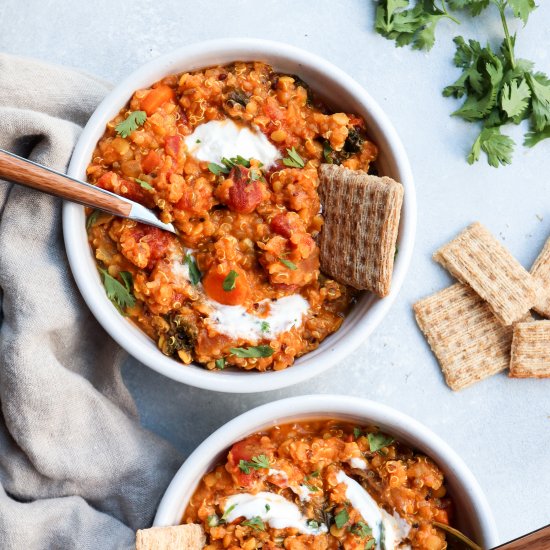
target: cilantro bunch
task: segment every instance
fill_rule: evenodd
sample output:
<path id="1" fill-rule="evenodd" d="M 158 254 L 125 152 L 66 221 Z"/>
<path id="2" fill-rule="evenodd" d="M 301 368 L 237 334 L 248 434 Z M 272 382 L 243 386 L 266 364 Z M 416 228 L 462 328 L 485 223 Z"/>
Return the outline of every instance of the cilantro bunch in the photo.
<path id="1" fill-rule="evenodd" d="M 435 41 L 435 30 L 438 22 L 445 18 L 459 22 L 449 11 L 460 11 L 474 17 L 491 6 L 496 7 L 502 24 L 503 40 L 497 51 L 488 44 L 484 47 L 476 40 L 465 41 L 460 35 L 454 39 L 456 47 L 454 64 L 463 71 L 458 79 L 443 90 L 443 96 L 464 99 L 462 106 L 451 114 L 481 126 L 480 132 L 473 145 L 467 159 L 470 165 L 478 160 L 482 151 L 486 154 L 488 163 L 495 167 L 511 163 L 515 142 L 507 135 L 502 133 L 501 128 L 508 124 L 519 124 L 525 120 L 529 120 L 529 130 L 525 136 L 524 145 L 531 148 L 542 140 L 550 137 L 550 80 L 544 73 L 536 72 L 531 61 L 516 58 L 515 51 L 516 35 L 510 35 L 507 17 L 512 16 L 526 24 L 531 13 L 536 8 L 534 0 L 449 0 L 448 5 L 442 0 L 438 3 L 434 0 L 417 0 L 414 6 L 409 5 L 409 0 L 378 0 L 375 27 L 380 34 L 396 42 L 397 46 L 410 45 L 415 49 L 430 50 Z"/>

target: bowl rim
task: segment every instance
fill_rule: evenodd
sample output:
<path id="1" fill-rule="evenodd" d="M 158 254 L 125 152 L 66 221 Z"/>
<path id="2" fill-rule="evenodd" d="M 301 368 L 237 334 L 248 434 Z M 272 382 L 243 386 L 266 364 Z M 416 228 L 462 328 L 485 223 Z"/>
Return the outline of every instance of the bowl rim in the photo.
<path id="1" fill-rule="evenodd" d="M 299 358 L 299 363 L 281 371 L 255 372 L 213 372 L 197 366 L 184 366 L 136 337 L 138 329 L 120 315 L 102 291 L 98 271 L 88 269 L 90 255 L 83 224 L 84 208 L 66 201 L 63 206 L 63 233 L 70 267 L 80 292 L 92 313 L 110 336 L 131 355 L 142 363 L 165 376 L 198 388 L 231 393 L 249 393 L 275 390 L 302 382 L 325 371 L 343 359 L 365 341 L 379 324 L 392 306 L 403 283 L 411 261 L 415 239 L 417 215 L 415 186 L 408 157 L 394 127 L 381 108 L 362 86 L 346 73 L 325 59 L 307 51 L 284 43 L 260 39 L 226 38 L 195 43 L 175 50 L 144 64 L 120 82 L 101 102 L 82 131 L 75 148 L 68 169 L 68 174 L 73 177 L 82 177 L 97 141 L 94 137 L 100 127 L 102 132 L 114 108 L 124 105 L 135 90 L 155 81 L 154 76 L 162 70 L 169 71 L 176 64 L 184 65 L 186 59 L 235 51 L 235 61 L 241 57 L 283 56 L 296 63 L 321 72 L 330 80 L 337 83 L 354 97 L 358 97 L 386 140 L 387 147 L 400 173 L 405 192 L 399 239 L 399 254 L 395 263 L 390 294 L 383 299 L 372 298 L 368 311 L 354 322 L 353 326 L 335 342 L 318 351 L 313 351 Z"/>
<path id="2" fill-rule="evenodd" d="M 430 429 L 410 416 L 387 405 L 363 398 L 332 394 L 296 396 L 270 402 L 246 411 L 223 425 L 206 438 L 188 457 L 175 475 L 165 492 L 158 507 L 153 526 L 163 526 L 174 525 L 183 514 L 188 499 L 212 461 L 235 442 L 268 426 L 273 426 L 296 417 L 333 417 L 337 418 L 356 417 L 386 428 L 399 439 L 413 440 L 421 446 L 421 450 L 433 459 L 445 472 L 452 472 L 454 477 L 475 509 L 483 548 L 491 548 L 500 544 L 495 520 L 487 499 L 477 480 L 464 461 L 444 440 Z"/>

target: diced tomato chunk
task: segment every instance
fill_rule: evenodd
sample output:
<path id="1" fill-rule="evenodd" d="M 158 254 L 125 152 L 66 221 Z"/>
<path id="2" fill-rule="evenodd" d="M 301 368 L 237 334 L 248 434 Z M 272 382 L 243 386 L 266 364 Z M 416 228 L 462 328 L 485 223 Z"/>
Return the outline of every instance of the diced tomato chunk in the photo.
<path id="1" fill-rule="evenodd" d="M 157 168 L 160 163 L 160 157 L 156 151 L 151 150 L 143 160 L 142 158 L 141 164 L 143 171 L 148 174 Z"/>
<path id="2" fill-rule="evenodd" d="M 141 101 L 141 109 L 146 112 L 149 117 L 151 115 L 165 103 L 175 97 L 175 93 L 173 89 L 166 85 L 161 85 L 152 89 Z"/>
<path id="3" fill-rule="evenodd" d="M 165 152 L 174 158 L 177 158 L 180 150 L 182 138 L 178 135 L 168 136 L 165 140 Z"/>
<path id="4" fill-rule="evenodd" d="M 288 217 L 285 213 L 279 213 L 271 220 L 270 225 L 271 230 L 276 233 L 286 238 L 290 238 L 292 233 L 292 229 L 290 221 Z"/>
<path id="5" fill-rule="evenodd" d="M 161 229 L 144 224 L 138 223 L 131 233 L 131 237 L 135 240 L 138 245 L 147 245 L 148 257 L 147 269 L 152 269 L 160 259 L 164 257 L 166 254 L 173 238 L 170 233 L 161 230 Z"/>
<path id="6" fill-rule="evenodd" d="M 229 178 L 233 181 L 233 185 L 229 189 L 229 195 L 227 205 L 231 210 L 240 213 L 252 213 L 262 201 L 262 192 L 259 181 L 251 181 L 249 178 L 249 170 L 241 166 L 236 166 L 230 171 Z"/>
<path id="7" fill-rule="evenodd" d="M 138 183 L 133 180 L 121 179 L 115 172 L 107 172 L 101 176 L 97 182 L 97 186 L 137 202 L 150 206 L 152 205 L 152 194 L 148 191 L 142 188 Z"/>
<path id="8" fill-rule="evenodd" d="M 248 474 L 244 473 L 239 467 L 240 460 L 251 461 L 252 457 L 264 454 L 269 451 L 262 446 L 260 436 L 253 436 L 234 444 L 228 454 L 228 458 L 226 467 L 227 471 L 235 477 L 241 486 L 250 486 L 259 478 L 260 474 L 257 470 L 250 469 Z"/>

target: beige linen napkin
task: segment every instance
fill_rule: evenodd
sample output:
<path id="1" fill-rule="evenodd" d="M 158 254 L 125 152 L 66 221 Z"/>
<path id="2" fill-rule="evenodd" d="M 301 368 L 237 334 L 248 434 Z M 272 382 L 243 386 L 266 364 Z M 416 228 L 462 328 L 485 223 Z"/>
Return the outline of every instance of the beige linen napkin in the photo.
<path id="1" fill-rule="evenodd" d="M 101 550 L 133 548 L 134 530 L 149 525 L 162 494 L 182 459 L 174 449 L 139 425 L 136 408 L 120 374 L 121 354 L 115 343 L 106 335 L 91 315 L 74 284 L 66 258 L 61 233 L 60 200 L 0 180 L 0 512 L 0 547 L 4 550 L 88 549 Z M 89 76 L 26 59 L 0 54 L 0 146 L 57 169 L 65 170 L 80 130 L 108 89 L 106 84 Z"/>

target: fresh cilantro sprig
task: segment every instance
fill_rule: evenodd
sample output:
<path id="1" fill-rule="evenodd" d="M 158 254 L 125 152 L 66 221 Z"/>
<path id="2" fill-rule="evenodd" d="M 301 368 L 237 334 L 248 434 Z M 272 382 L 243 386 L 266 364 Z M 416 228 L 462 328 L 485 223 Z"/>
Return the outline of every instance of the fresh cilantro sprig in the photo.
<path id="1" fill-rule="evenodd" d="M 440 0 L 439 7 L 434 0 L 420 0 L 412 8 L 408 0 L 384 0 L 378 2 L 375 21 L 375 28 L 378 33 L 387 38 L 395 41 L 398 47 L 411 44 L 414 49 L 430 50 L 433 46 L 435 41 L 435 30 L 438 22 L 442 19 L 450 19 L 456 23 L 460 22 L 448 12 L 445 0 Z"/>
<path id="2" fill-rule="evenodd" d="M 492 6 L 496 7 L 502 28 L 503 42 L 497 52 L 488 44 L 484 47 L 476 40 L 465 41 L 460 35 L 454 39 L 456 46 L 454 64 L 463 71 L 458 79 L 443 90 L 443 96 L 463 99 L 463 103 L 452 115 L 471 123 L 481 124 L 481 129 L 467 157 L 470 165 L 479 160 L 482 152 L 486 155 L 488 163 L 495 167 L 511 163 L 515 142 L 501 130 L 508 124 L 519 124 L 525 120 L 529 121 L 529 131 L 525 133 L 524 146 L 531 147 L 550 137 L 550 79 L 543 73 L 535 71 L 533 62 L 517 58 L 515 53 L 516 35 L 510 33 L 508 23 L 510 16 L 519 19 L 525 24 L 536 7 L 534 0 L 448 0 L 447 4 L 443 0 L 391 0 L 379 0 L 377 4 L 375 27 L 376 31 L 387 38 L 395 41 L 397 46 L 410 45 L 416 49 L 430 50 L 435 40 L 435 27 L 440 20 L 446 18 L 459 22 L 450 13 L 450 9 L 474 17 Z"/>
<path id="3" fill-rule="evenodd" d="M 231 291 L 235 288 L 236 284 L 236 280 L 239 275 L 236 271 L 233 270 L 232 269 L 224 279 L 222 285 L 223 290 L 227 292 Z"/>
<path id="4" fill-rule="evenodd" d="M 123 138 L 127 137 L 140 126 L 144 124 L 147 118 L 147 115 L 145 111 L 134 111 L 129 113 L 125 120 L 116 125 L 115 130 L 118 135 Z"/>
<path id="5" fill-rule="evenodd" d="M 393 443 L 394 442 L 394 438 L 390 436 L 386 435 L 382 433 L 369 433 L 367 436 L 369 444 L 370 452 L 376 452 Z"/>
<path id="6" fill-rule="evenodd" d="M 100 273 L 102 276 L 105 289 L 107 296 L 119 311 L 120 313 L 125 314 L 125 309 L 135 305 L 135 299 L 132 293 L 133 285 L 132 275 L 128 272 L 122 271 L 119 273 L 124 283 L 122 283 L 110 275 L 106 269 L 99 268 Z"/>
<path id="7" fill-rule="evenodd" d="M 212 162 L 208 164 L 208 170 L 217 175 L 228 174 L 234 166 L 239 165 L 244 166 L 242 167 L 250 168 L 251 164 L 250 161 L 239 155 L 235 157 L 228 158 L 224 157 L 221 160 L 221 164 L 214 163 Z"/>
<path id="8" fill-rule="evenodd" d="M 349 514 L 346 508 L 344 508 L 336 514 L 334 518 L 337 528 L 340 529 L 349 522 Z"/>
<path id="9" fill-rule="evenodd" d="M 185 261 L 188 267 L 191 282 L 195 287 L 201 280 L 202 276 L 195 259 L 191 254 L 186 254 Z"/>

